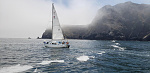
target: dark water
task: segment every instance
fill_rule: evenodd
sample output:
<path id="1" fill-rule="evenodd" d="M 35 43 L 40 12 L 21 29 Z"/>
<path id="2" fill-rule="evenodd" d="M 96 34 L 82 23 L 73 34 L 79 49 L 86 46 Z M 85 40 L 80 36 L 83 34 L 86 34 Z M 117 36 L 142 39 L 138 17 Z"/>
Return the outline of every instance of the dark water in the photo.
<path id="1" fill-rule="evenodd" d="M 11 73 L 16 72 L 23 73 L 30 72 L 45 73 L 49 72 L 56 73 L 73 73 L 71 72 L 80 73 L 82 72 L 87 73 L 105 73 L 128 72 L 126 73 L 133 72 L 146 73 L 150 73 L 150 42 L 130 41 L 111 41 L 91 40 L 69 40 L 71 46 L 69 49 L 65 48 L 59 49 L 49 48 L 45 48 L 43 44 L 44 39 L 0 39 L 0 73 Z"/>

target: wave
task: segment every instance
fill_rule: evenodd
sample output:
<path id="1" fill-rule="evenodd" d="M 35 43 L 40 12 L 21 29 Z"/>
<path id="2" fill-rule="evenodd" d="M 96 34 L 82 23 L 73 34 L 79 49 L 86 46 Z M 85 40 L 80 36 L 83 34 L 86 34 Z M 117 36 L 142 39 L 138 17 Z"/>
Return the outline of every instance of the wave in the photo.
<path id="1" fill-rule="evenodd" d="M 89 56 L 89 58 L 95 58 L 95 56 Z"/>
<path id="2" fill-rule="evenodd" d="M 101 51 L 98 53 L 96 54 L 101 54 L 105 53 L 105 51 Z"/>
<path id="3" fill-rule="evenodd" d="M 76 59 L 80 61 L 85 61 L 89 60 L 89 57 L 87 56 L 81 56 Z"/>
<path id="4" fill-rule="evenodd" d="M 54 62 L 58 62 L 63 63 L 65 61 L 63 60 L 54 60 L 50 61 L 42 61 L 41 63 L 37 63 L 43 65 L 49 64 Z"/>
<path id="5" fill-rule="evenodd" d="M 18 64 L 18 65 L 7 67 L 2 67 L 4 68 L 0 69 L 0 73 L 15 73 L 25 71 L 34 67 L 27 65 L 22 65 Z"/>
<path id="6" fill-rule="evenodd" d="M 112 40 L 112 42 L 117 42 L 114 40 Z"/>
<path id="7" fill-rule="evenodd" d="M 115 43 L 117 45 L 121 45 L 119 43 Z"/>
<path id="8" fill-rule="evenodd" d="M 33 71 L 36 72 L 37 72 L 37 68 Z"/>
<path id="9" fill-rule="evenodd" d="M 113 46 L 115 48 L 117 48 L 122 51 L 126 48 L 123 48 L 116 45 L 110 45 Z"/>

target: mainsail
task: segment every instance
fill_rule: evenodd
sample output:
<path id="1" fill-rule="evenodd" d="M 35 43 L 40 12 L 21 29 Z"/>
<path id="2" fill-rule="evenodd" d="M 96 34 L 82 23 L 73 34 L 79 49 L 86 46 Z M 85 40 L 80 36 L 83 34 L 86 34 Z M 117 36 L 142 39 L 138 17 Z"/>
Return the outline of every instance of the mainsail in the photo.
<path id="1" fill-rule="evenodd" d="M 70 46 L 68 41 L 68 39 L 66 43 L 66 40 L 64 38 L 61 27 L 60 26 L 59 20 L 55 9 L 54 6 L 54 4 L 52 4 L 52 40 L 48 42 L 44 42 L 45 47 L 54 48 L 69 48 Z"/>
<path id="2" fill-rule="evenodd" d="M 60 26 L 59 19 L 58 19 L 56 11 L 54 7 L 54 4 L 52 4 L 52 37 L 53 41 L 55 38 L 56 40 L 59 39 L 64 39 L 64 38 L 61 27 Z"/>

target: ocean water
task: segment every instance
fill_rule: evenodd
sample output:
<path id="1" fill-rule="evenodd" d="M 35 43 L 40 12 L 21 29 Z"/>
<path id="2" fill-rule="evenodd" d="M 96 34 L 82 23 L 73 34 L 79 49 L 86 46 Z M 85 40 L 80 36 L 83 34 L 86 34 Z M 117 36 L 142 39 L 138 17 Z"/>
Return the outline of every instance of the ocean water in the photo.
<path id="1" fill-rule="evenodd" d="M 32 72 L 39 73 L 48 73 L 46 72 L 53 73 L 82 73 L 80 72 L 87 73 L 115 73 L 122 72 L 129 73 L 133 72 L 142 73 L 150 73 L 150 42 L 146 41 L 119 41 L 115 40 L 111 41 L 96 40 L 69 40 L 70 44 L 71 45 L 69 49 L 67 48 L 61 48 L 57 49 L 53 48 L 45 48 L 43 44 L 44 39 L 2 39 L 1 37 L 0 42 L 0 73 L 34 73 Z"/>

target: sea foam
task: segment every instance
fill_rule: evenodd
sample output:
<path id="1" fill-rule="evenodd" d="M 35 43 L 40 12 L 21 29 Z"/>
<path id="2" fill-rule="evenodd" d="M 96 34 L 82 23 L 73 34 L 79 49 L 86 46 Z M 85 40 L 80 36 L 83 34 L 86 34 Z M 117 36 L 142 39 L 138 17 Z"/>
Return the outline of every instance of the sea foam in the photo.
<path id="1" fill-rule="evenodd" d="M 121 45 L 119 43 L 115 43 L 117 45 Z"/>
<path id="2" fill-rule="evenodd" d="M 112 42 L 117 42 L 114 40 L 112 40 Z"/>
<path id="3" fill-rule="evenodd" d="M 96 54 L 101 54 L 105 53 L 105 51 L 101 51 L 98 53 Z"/>
<path id="4" fill-rule="evenodd" d="M 36 72 L 37 72 L 37 68 L 33 71 Z"/>
<path id="5" fill-rule="evenodd" d="M 34 67 L 27 65 L 22 65 L 18 64 L 18 65 L 7 67 L 2 67 L 4 68 L 0 69 L 0 73 L 15 73 L 25 71 Z"/>
<path id="6" fill-rule="evenodd" d="M 116 45 L 110 45 L 112 46 L 119 49 L 119 50 L 123 51 L 125 48 L 120 47 Z"/>
<path id="7" fill-rule="evenodd" d="M 80 61 L 85 61 L 89 60 L 89 57 L 87 56 L 81 56 L 76 59 Z"/>
<path id="8" fill-rule="evenodd" d="M 49 64 L 53 62 L 58 62 L 63 63 L 65 61 L 63 60 L 54 60 L 50 61 L 42 61 L 41 63 L 37 63 L 43 65 Z"/>

